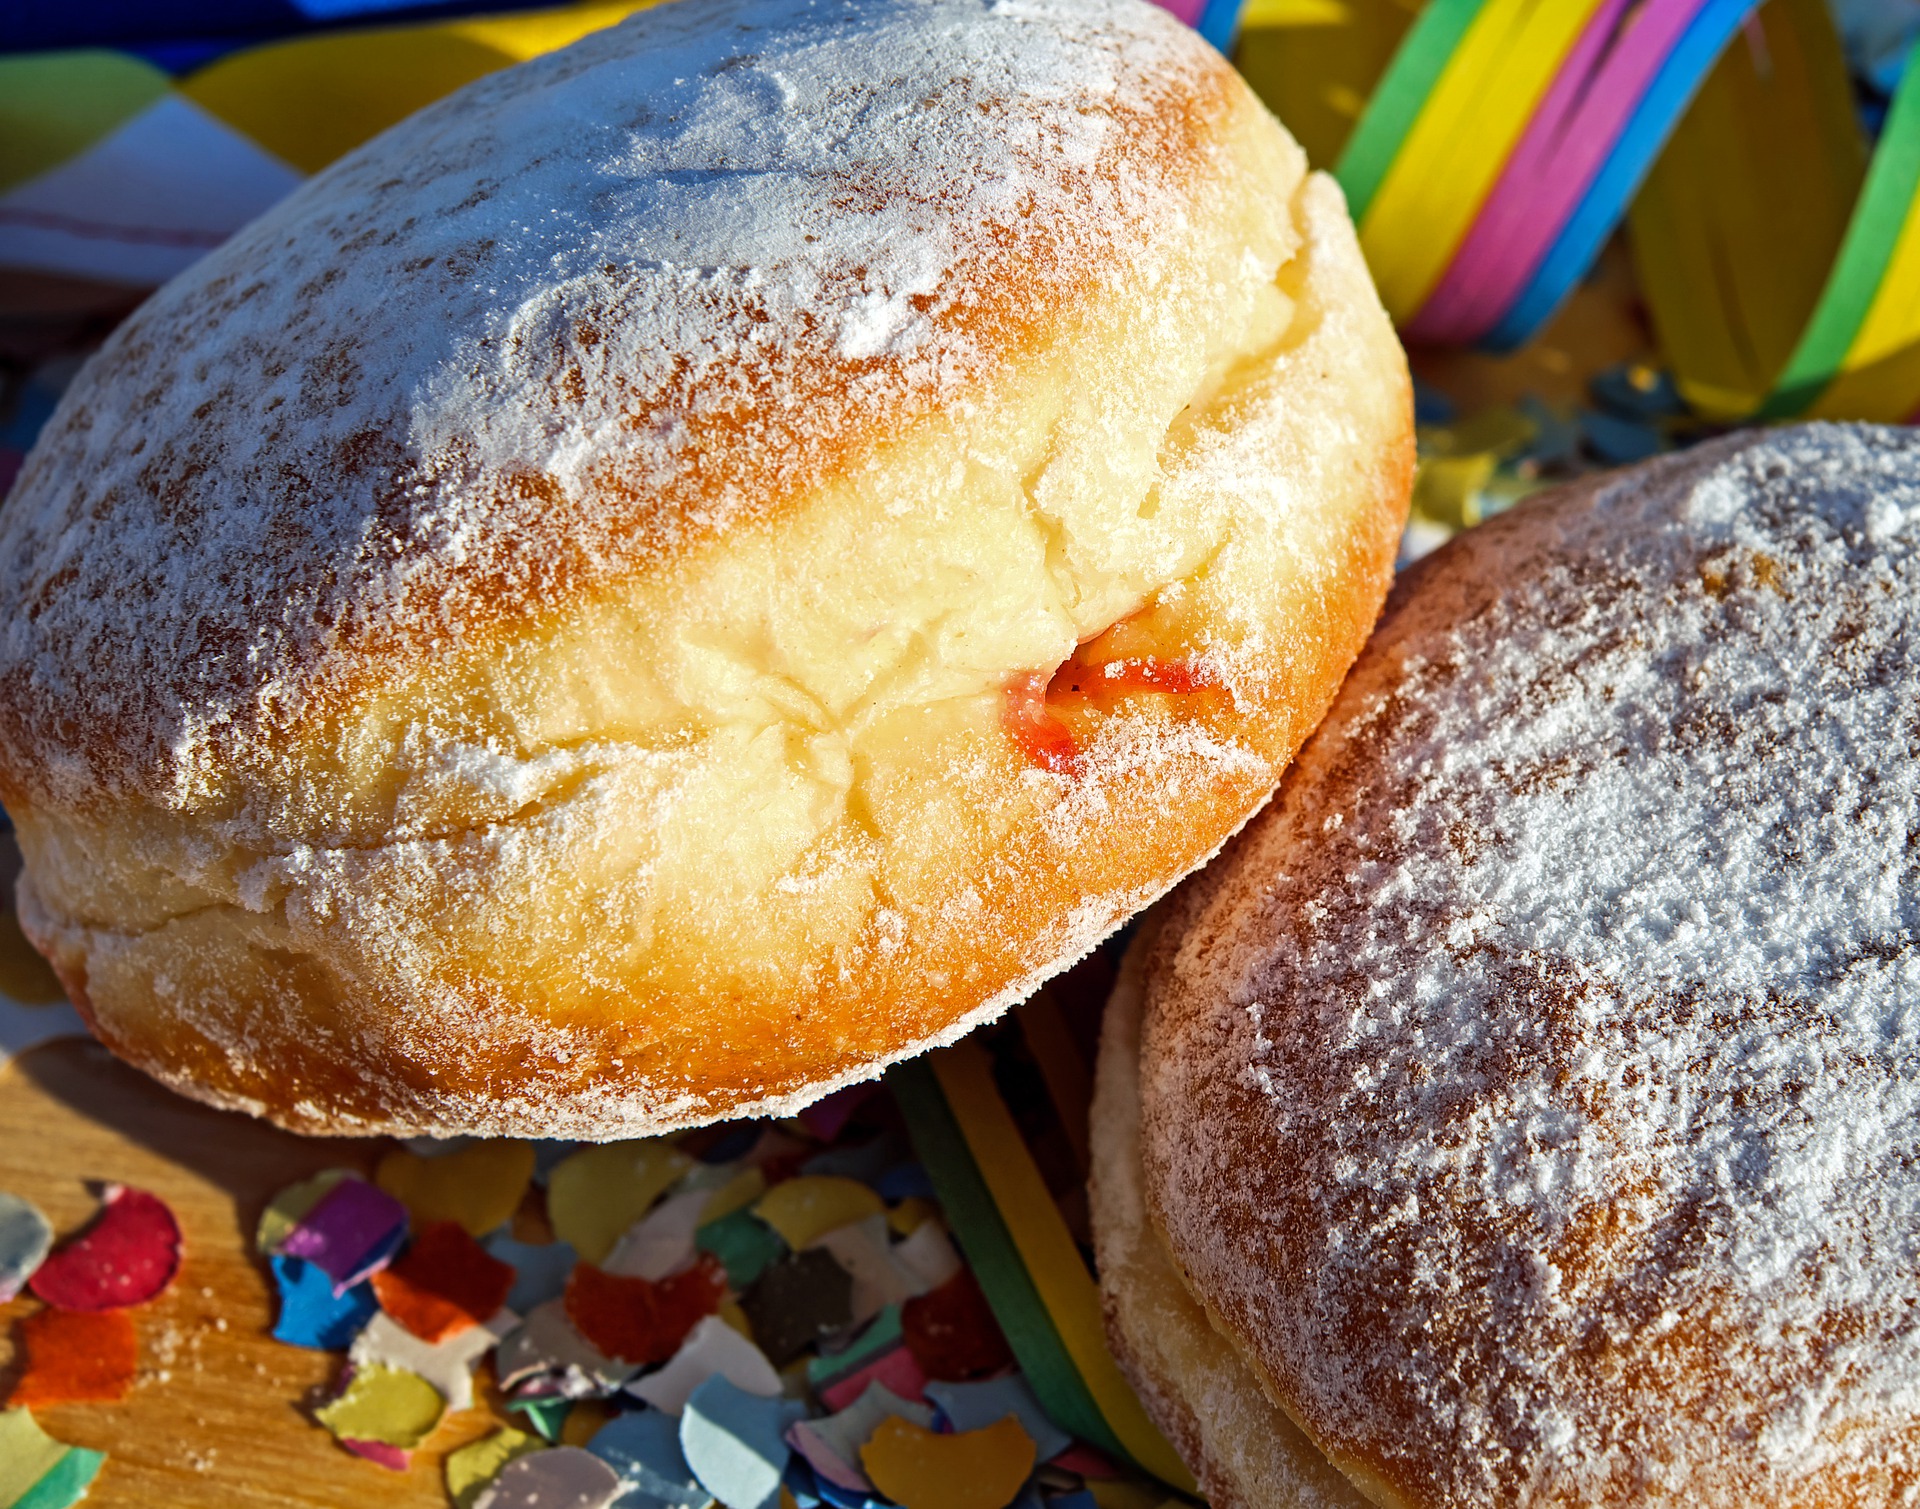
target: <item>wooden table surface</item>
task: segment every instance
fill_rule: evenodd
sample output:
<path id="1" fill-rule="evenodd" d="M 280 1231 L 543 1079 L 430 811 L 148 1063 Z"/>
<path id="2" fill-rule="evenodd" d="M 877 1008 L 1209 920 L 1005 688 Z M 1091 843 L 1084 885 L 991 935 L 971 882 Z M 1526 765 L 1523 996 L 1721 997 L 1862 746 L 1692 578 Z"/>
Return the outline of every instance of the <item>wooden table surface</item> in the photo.
<path id="1" fill-rule="evenodd" d="M 444 1453 L 488 1431 L 494 1423 L 485 1403 L 448 1419 L 403 1475 L 343 1453 L 307 1414 L 338 1366 L 337 1356 L 283 1346 L 269 1335 L 273 1306 L 271 1278 L 253 1250 L 251 1235 L 266 1201 L 284 1185 L 331 1165 L 369 1173 L 387 1141 L 300 1138 L 239 1115 L 211 1110 L 172 1095 L 86 1040 L 43 1043 L 0 1068 L 0 1187 L 35 1202 L 62 1236 L 84 1223 L 97 1207 L 88 1181 L 116 1181 L 154 1191 L 172 1207 L 185 1233 L 185 1257 L 180 1275 L 165 1296 L 133 1313 L 140 1340 L 141 1373 L 129 1396 L 116 1404 L 53 1406 L 35 1414 L 56 1439 L 110 1453 L 86 1502 L 89 1509 L 229 1509 L 233 1506 L 322 1509 L 447 1505 L 440 1468 Z M 17 1378 L 14 1323 L 40 1306 L 25 1294 L 0 1308 L 0 1394 Z"/>

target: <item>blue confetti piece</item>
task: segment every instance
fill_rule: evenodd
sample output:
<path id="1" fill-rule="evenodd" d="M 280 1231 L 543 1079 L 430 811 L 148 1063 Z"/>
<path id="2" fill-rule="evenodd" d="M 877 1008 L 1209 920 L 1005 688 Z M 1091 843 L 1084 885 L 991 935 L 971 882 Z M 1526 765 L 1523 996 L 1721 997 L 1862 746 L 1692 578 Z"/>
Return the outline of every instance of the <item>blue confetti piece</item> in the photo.
<path id="1" fill-rule="evenodd" d="M 1036 1462 L 1047 1462 L 1072 1446 L 1073 1438 L 1052 1421 L 1022 1376 L 1017 1373 L 980 1382 L 929 1382 L 925 1388 L 925 1397 L 939 1408 L 957 1432 L 964 1433 L 985 1428 L 1013 1414 L 1036 1445 Z"/>
<path id="2" fill-rule="evenodd" d="M 1612 465 L 1623 465 L 1647 459 L 1661 452 L 1665 447 L 1660 434 L 1648 426 L 1593 410 L 1583 410 L 1579 416 L 1582 439 L 1599 460 Z"/>
<path id="3" fill-rule="evenodd" d="M 618 1416 L 606 1424 L 587 1442 L 587 1450 L 608 1464 L 621 1478 L 624 1490 L 611 1509 L 702 1509 L 711 1498 L 688 1466 L 679 1442 L 679 1420 L 651 1408 Z"/>
<path id="4" fill-rule="evenodd" d="M 1417 424 L 1428 425 L 1450 425 L 1457 416 L 1457 409 L 1453 401 L 1447 395 L 1427 385 L 1415 376 L 1413 383 L 1415 418 Z"/>
<path id="5" fill-rule="evenodd" d="M 521 1243 L 501 1231 L 485 1238 L 482 1245 L 491 1256 L 514 1267 L 517 1277 L 506 1301 L 507 1307 L 522 1315 L 529 1314 L 542 1303 L 561 1297 L 576 1260 L 574 1249 L 568 1243 L 534 1244 Z"/>
<path id="6" fill-rule="evenodd" d="M 795 1400 L 763 1398 L 740 1389 L 723 1376 L 715 1374 L 690 1396 L 680 1422 L 680 1444 L 686 1460 L 701 1485 L 727 1509 L 774 1509 L 779 1502 L 781 1483 L 791 1454 L 785 1440 L 787 1428 L 807 1415 L 805 1406 Z"/>
<path id="7" fill-rule="evenodd" d="M 833 1509 L 886 1509 L 892 1502 L 882 1497 L 837 1485 L 815 1474 L 818 1502 Z"/>
<path id="8" fill-rule="evenodd" d="M 909 1151 L 904 1139 L 890 1130 L 859 1146 L 831 1148 L 814 1156 L 801 1165 L 802 1175 L 847 1177 L 873 1187 L 884 1174 L 899 1165 Z"/>
<path id="9" fill-rule="evenodd" d="M 874 1184 L 875 1191 L 891 1204 L 913 1196 L 934 1202 L 937 1197 L 932 1181 L 923 1165 L 917 1162 L 906 1162 L 887 1169 Z"/>
<path id="10" fill-rule="evenodd" d="M 1098 1504 L 1091 1492 L 1083 1488 L 1073 1492 L 1056 1496 L 1047 1501 L 1047 1509 L 1098 1509 Z"/>
<path id="11" fill-rule="evenodd" d="M 745 1122 L 737 1125 L 699 1155 L 700 1161 L 709 1165 L 725 1164 L 746 1156 L 759 1140 L 764 1128 L 756 1122 Z"/>
<path id="12" fill-rule="evenodd" d="M 370 1283 L 361 1283 L 337 1295 L 331 1277 L 319 1267 L 297 1258 L 277 1254 L 269 1261 L 272 1275 L 280 1295 L 280 1312 L 271 1334 L 284 1343 L 316 1350 L 341 1350 L 347 1348 L 378 1308 Z"/>

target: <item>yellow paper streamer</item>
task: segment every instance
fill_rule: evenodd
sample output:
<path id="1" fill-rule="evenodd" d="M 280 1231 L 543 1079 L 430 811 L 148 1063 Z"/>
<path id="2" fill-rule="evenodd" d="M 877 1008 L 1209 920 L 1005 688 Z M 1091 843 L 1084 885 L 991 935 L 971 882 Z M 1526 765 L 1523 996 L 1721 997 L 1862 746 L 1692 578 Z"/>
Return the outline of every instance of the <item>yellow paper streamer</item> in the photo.
<path id="1" fill-rule="evenodd" d="M 973 1158 L 1033 1284 L 1089 1394 L 1119 1441 L 1142 1466 L 1164 1481 L 1184 1487 L 1192 1484 L 1191 1475 L 1148 1417 L 1107 1350 L 1100 1295 L 1011 1116 L 995 1088 L 985 1051 L 969 1040 L 928 1056 L 928 1060 Z"/>
<path id="2" fill-rule="evenodd" d="M 1489 0 L 1465 34 L 1375 195 L 1359 230 L 1362 248 L 1389 313 L 1397 320 L 1411 319 L 1439 281 L 1565 57 L 1602 0 Z"/>

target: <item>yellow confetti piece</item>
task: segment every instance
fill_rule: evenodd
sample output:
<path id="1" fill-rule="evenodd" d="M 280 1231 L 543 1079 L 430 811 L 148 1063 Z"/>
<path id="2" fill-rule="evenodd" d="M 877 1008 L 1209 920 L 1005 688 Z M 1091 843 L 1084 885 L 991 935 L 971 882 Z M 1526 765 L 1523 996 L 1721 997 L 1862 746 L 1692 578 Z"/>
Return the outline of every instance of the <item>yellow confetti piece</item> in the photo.
<path id="1" fill-rule="evenodd" d="M 548 1212 L 556 1239 L 570 1243 L 581 1260 L 597 1265 L 603 1262 L 620 1236 L 647 1212 L 657 1198 L 691 1166 L 691 1159 L 663 1139 L 644 1139 L 585 1148 L 555 1166 L 548 1180 Z"/>
<path id="2" fill-rule="evenodd" d="M 890 1210 L 887 1217 L 888 1225 L 895 1234 L 902 1236 L 910 1235 L 936 1212 L 932 1203 L 919 1196 L 908 1196 Z"/>
<path id="3" fill-rule="evenodd" d="M 835 1176 L 798 1177 L 775 1186 L 753 1206 L 753 1214 L 779 1234 L 795 1252 L 827 1233 L 872 1215 L 884 1214 L 884 1203 L 871 1188 L 850 1178 Z"/>
<path id="4" fill-rule="evenodd" d="M 877 1489 L 907 1509 L 1003 1509 L 1015 1499 L 1035 1463 L 1034 1441 L 1011 1414 L 982 1430 L 952 1434 L 939 1434 L 896 1416 L 883 1421 L 860 1451 L 862 1464 Z"/>
<path id="5" fill-rule="evenodd" d="M 730 1296 L 721 1302 L 717 1312 L 719 1318 L 726 1324 L 749 1341 L 755 1341 L 750 1320 L 735 1298 Z"/>
<path id="6" fill-rule="evenodd" d="M 417 1447 L 435 1429 L 443 1413 L 445 1400 L 434 1386 L 417 1375 L 404 1370 L 375 1365 L 357 1370 L 344 1394 L 315 1412 L 315 1418 L 338 1438 L 377 1442 L 407 1450 Z"/>
<path id="7" fill-rule="evenodd" d="M 460 1448 L 448 1455 L 444 1464 L 446 1488 L 457 1509 L 471 1509 L 484 1490 L 508 1463 L 519 1457 L 544 1448 L 546 1443 L 536 1436 L 504 1426 L 490 1435 Z"/>
<path id="8" fill-rule="evenodd" d="M 262 1213 L 256 1229 L 256 1246 L 263 1255 L 272 1255 L 304 1216 L 340 1181 L 353 1175 L 345 1169 L 328 1169 L 280 1191 Z"/>
<path id="9" fill-rule="evenodd" d="M 750 1205 L 764 1193 L 767 1187 L 764 1174 L 759 1167 L 749 1167 L 713 1191 L 701 1213 L 700 1224 L 704 1226 Z"/>
<path id="10" fill-rule="evenodd" d="M 28 1409 L 18 1408 L 0 1412 L 0 1504 L 11 1505 L 21 1498 L 62 1460 L 69 1448 L 46 1435 Z"/>
<path id="11" fill-rule="evenodd" d="M 533 1174 L 535 1154 L 531 1143 L 509 1140 L 479 1141 L 442 1155 L 426 1158 L 401 1147 L 384 1156 L 376 1171 L 375 1183 L 407 1206 L 416 1230 L 436 1222 L 455 1221 L 477 1238 L 507 1223 L 520 1204 Z"/>

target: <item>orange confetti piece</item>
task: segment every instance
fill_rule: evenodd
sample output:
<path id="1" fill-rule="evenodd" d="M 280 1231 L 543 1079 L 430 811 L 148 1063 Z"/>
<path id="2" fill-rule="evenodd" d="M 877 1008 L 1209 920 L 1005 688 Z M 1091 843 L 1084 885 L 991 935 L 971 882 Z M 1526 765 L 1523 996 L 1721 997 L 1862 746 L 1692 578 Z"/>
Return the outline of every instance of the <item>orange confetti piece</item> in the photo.
<path id="1" fill-rule="evenodd" d="M 586 1262 L 577 1265 L 568 1283 L 564 1302 L 566 1315 L 580 1335 L 603 1354 L 629 1364 L 644 1366 L 670 1360 L 699 1320 L 716 1312 L 726 1291 L 724 1271 L 712 1257 L 703 1255 L 693 1268 L 659 1281 L 609 1274 Z"/>
<path id="2" fill-rule="evenodd" d="M 861 1462 L 875 1487 L 906 1509 L 1003 1509 L 1015 1499 L 1035 1463 L 1035 1442 L 1011 1414 L 984 1429 L 954 1434 L 938 1434 L 897 1415 L 884 1420 L 861 1449 Z"/>
<path id="3" fill-rule="evenodd" d="M 11 1396 L 10 1404 L 37 1408 L 72 1402 L 114 1402 L 124 1397 L 134 1381 L 138 1366 L 138 1343 L 133 1319 L 125 1310 L 79 1311 L 48 1309 L 22 1319 L 15 1331 L 27 1365 Z"/>
<path id="4" fill-rule="evenodd" d="M 442 1221 L 424 1229 L 401 1258 L 371 1278 L 375 1295 L 382 1309 L 402 1327 L 429 1344 L 439 1344 L 490 1318 L 504 1305 L 515 1279 L 515 1269 L 489 1255 L 457 1221 Z"/>

